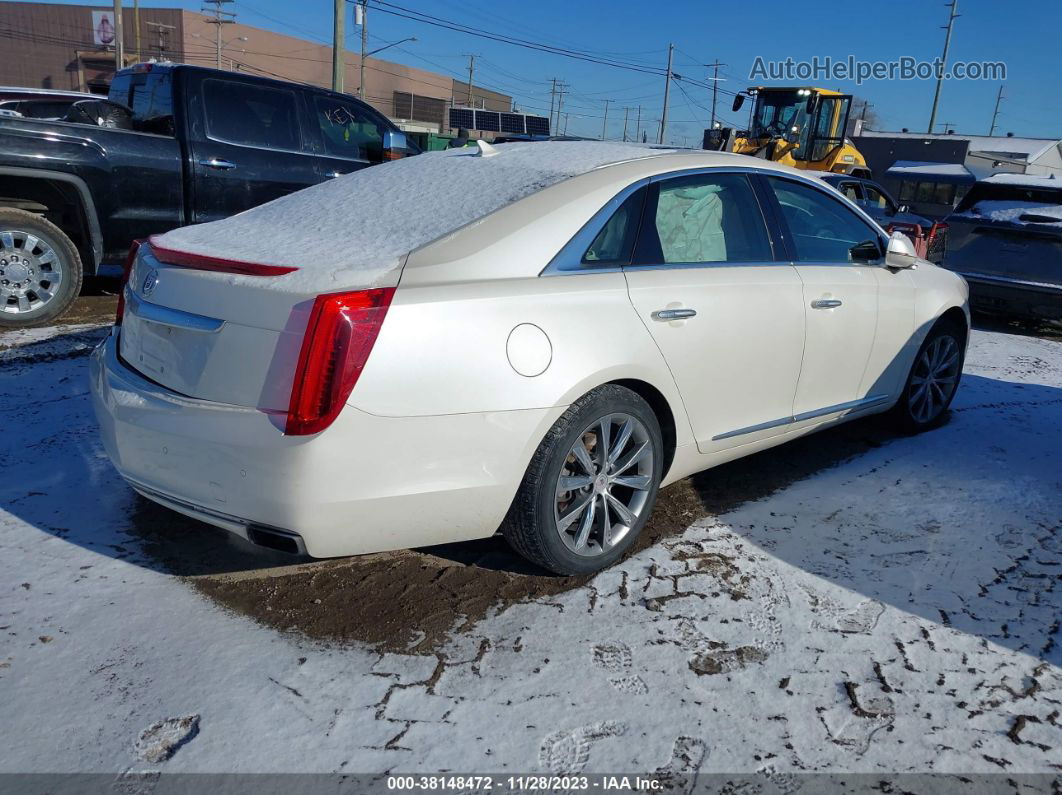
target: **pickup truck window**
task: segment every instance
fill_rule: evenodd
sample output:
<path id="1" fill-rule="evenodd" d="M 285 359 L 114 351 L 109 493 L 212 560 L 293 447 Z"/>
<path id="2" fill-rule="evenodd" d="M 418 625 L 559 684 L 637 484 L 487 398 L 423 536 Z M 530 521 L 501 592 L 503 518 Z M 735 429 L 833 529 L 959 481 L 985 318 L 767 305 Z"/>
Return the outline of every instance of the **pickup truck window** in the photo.
<path id="1" fill-rule="evenodd" d="M 292 91 L 219 79 L 208 79 L 203 82 L 203 91 L 208 137 L 219 141 L 240 145 L 290 151 L 301 151 L 301 146 L 296 97 Z"/>
<path id="2" fill-rule="evenodd" d="M 383 137 L 384 129 L 361 108 L 353 104 L 326 96 L 317 95 L 314 99 L 317 120 L 321 130 L 327 155 L 338 157 L 380 163 L 383 158 Z"/>

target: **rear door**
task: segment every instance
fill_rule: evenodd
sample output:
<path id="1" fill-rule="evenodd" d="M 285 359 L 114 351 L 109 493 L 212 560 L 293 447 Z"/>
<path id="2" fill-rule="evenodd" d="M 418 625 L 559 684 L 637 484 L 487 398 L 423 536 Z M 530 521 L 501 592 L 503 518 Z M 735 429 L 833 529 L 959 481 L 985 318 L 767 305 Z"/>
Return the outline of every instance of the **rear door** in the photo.
<path id="1" fill-rule="evenodd" d="M 359 103 L 323 93 L 306 96 L 309 105 L 308 124 L 317 154 L 316 164 L 319 180 L 333 178 L 383 162 L 383 134 L 391 128 L 384 118 L 372 112 Z"/>
<path id="2" fill-rule="evenodd" d="M 689 175 L 658 178 L 651 183 L 632 266 L 625 268 L 631 301 L 662 352 L 676 380 L 701 453 L 711 453 L 781 433 L 790 421 L 804 342 L 804 316 L 801 282 L 793 266 L 776 258 L 775 244 L 767 230 L 758 198 L 746 173 L 709 170 Z"/>
<path id="3" fill-rule="evenodd" d="M 803 181 L 770 175 L 763 177 L 787 242 L 792 260 L 803 286 L 803 309 L 806 319 L 803 363 L 793 408 L 795 421 L 822 417 L 840 411 L 869 396 L 860 388 L 875 341 L 878 314 L 878 282 L 875 272 L 883 256 L 881 232 L 828 191 Z M 878 392 L 868 397 L 878 399 Z"/>
<path id="4" fill-rule="evenodd" d="M 319 182 L 314 153 L 301 124 L 305 114 L 303 99 L 296 89 L 234 78 L 209 76 L 188 87 L 189 95 L 194 91 L 197 113 L 189 144 L 192 190 L 191 218 L 195 223 L 211 221 L 226 217 Z"/>

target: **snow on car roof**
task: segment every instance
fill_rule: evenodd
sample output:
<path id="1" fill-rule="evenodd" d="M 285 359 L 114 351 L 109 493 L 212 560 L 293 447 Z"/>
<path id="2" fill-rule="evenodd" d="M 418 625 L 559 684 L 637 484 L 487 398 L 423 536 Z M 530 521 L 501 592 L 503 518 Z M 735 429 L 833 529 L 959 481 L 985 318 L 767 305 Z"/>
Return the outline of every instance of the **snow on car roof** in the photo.
<path id="1" fill-rule="evenodd" d="M 493 148 L 496 154 L 481 156 L 478 148 L 468 147 L 428 153 L 361 170 L 281 198 L 220 221 L 180 228 L 154 238 L 160 246 L 189 253 L 260 264 L 292 266 L 300 270 L 282 279 L 289 290 L 304 282 L 308 286 L 322 282 L 322 269 L 336 282 L 345 279 L 341 272 L 358 271 L 358 280 L 366 286 L 381 285 L 409 252 L 453 232 L 535 192 L 600 167 L 675 151 L 639 144 L 573 141 L 503 143 Z"/>

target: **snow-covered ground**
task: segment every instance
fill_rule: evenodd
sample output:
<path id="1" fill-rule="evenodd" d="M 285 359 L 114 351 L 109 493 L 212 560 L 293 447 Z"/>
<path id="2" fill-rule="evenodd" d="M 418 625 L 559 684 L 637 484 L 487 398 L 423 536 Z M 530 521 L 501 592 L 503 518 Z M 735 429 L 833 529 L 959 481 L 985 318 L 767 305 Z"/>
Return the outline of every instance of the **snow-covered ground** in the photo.
<path id="1" fill-rule="evenodd" d="M 591 581 L 558 594 L 513 600 L 417 654 L 382 652 L 361 644 L 326 644 L 262 625 L 216 605 L 161 561 L 134 516 L 143 506 L 113 473 L 96 438 L 78 334 L 20 348 L 0 362 L 4 444 L 0 451 L 0 749 L 0 772 L 25 771 L 627 771 L 663 768 L 774 775 L 806 770 L 1056 773 L 1062 768 L 1062 654 L 1059 635 L 1062 520 L 1062 342 L 976 331 L 952 419 L 945 427 L 920 437 L 892 439 L 723 515 L 694 517 L 687 531 L 663 540 Z M 162 533 L 204 532 L 182 518 L 167 525 Z"/>

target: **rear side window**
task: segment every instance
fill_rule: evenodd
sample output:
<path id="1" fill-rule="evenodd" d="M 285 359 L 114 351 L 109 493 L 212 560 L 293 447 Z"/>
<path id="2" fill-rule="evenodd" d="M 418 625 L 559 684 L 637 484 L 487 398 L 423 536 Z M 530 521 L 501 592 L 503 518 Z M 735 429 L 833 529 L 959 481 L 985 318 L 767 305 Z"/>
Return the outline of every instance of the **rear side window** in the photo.
<path id="1" fill-rule="evenodd" d="M 768 181 L 774 192 L 796 248 L 797 260 L 801 262 L 831 264 L 843 264 L 866 261 L 852 255 L 852 249 L 864 243 L 878 245 L 879 233 L 843 204 L 822 191 L 804 184 L 770 177 Z"/>
<path id="2" fill-rule="evenodd" d="M 874 187 L 865 184 L 863 187 L 866 197 L 866 205 L 870 207 L 886 210 L 893 210 L 891 203 L 887 197 Z"/>
<path id="3" fill-rule="evenodd" d="M 630 263 L 647 189 L 642 187 L 624 201 L 601 230 L 583 256 L 582 263 L 589 265 L 612 265 L 623 266 Z"/>
<path id="4" fill-rule="evenodd" d="M 172 95 L 172 73 L 167 71 L 144 74 L 135 74 L 130 84 L 129 104 L 132 109 L 134 125 L 140 131 L 169 135 L 174 135 Z"/>
<path id="5" fill-rule="evenodd" d="M 331 97 L 318 95 L 314 100 L 317 121 L 320 127 L 326 153 L 332 156 L 360 160 L 365 160 L 375 163 L 381 162 L 383 158 L 383 138 L 384 128 L 363 109 L 354 104 L 335 99 Z"/>
<path id="6" fill-rule="evenodd" d="M 656 182 L 654 194 L 650 196 L 637 246 L 636 264 L 675 264 L 769 262 L 773 260 L 772 250 L 759 205 L 748 179 L 743 174 L 699 174 Z"/>
<path id="7" fill-rule="evenodd" d="M 209 78 L 202 83 L 208 136 L 216 140 L 241 145 L 280 150 L 297 151 L 301 149 L 296 98 L 294 93 L 288 90 Z"/>
<path id="8" fill-rule="evenodd" d="M 853 182 L 844 182 L 839 185 L 839 191 L 850 200 L 858 203 L 861 199 L 858 185 Z"/>

